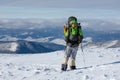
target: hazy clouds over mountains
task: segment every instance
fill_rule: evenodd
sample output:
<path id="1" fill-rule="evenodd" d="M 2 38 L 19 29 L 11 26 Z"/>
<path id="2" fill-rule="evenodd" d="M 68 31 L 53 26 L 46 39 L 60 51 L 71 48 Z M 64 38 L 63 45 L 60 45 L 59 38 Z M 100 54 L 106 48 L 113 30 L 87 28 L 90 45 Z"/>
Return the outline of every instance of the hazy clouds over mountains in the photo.
<path id="1" fill-rule="evenodd" d="M 52 28 L 59 27 L 63 27 L 63 24 L 64 26 L 67 22 L 67 19 L 54 19 L 56 20 L 52 19 L 51 20 L 41 19 L 0 19 L 0 28 L 26 28 L 30 29 L 39 28 L 51 27 Z M 80 22 L 82 26 L 83 29 L 88 28 L 94 29 L 95 30 L 99 30 L 97 31 L 102 30 L 120 30 L 120 20 L 107 20 L 93 19 L 90 19 L 86 20 L 78 20 L 78 22 Z"/>

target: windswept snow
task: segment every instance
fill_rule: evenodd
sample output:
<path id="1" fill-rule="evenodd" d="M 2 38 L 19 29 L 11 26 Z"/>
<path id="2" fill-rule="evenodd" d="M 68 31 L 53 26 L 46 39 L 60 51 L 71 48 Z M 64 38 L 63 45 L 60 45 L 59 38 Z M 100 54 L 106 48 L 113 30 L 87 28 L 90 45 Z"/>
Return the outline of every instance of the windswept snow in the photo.
<path id="1" fill-rule="evenodd" d="M 84 49 L 84 53 L 82 53 L 80 47 L 76 58 L 76 60 L 77 70 L 70 70 L 69 65 L 68 66 L 68 70 L 65 72 L 63 72 L 59 69 L 61 68 L 61 64 L 63 57 L 64 51 L 58 51 L 45 54 L 0 54 L 0 80 L 120 80 L 120 48 L 86 48 Z M 85 59 L 85 63 L 84 65 L 83 59 Z"/>

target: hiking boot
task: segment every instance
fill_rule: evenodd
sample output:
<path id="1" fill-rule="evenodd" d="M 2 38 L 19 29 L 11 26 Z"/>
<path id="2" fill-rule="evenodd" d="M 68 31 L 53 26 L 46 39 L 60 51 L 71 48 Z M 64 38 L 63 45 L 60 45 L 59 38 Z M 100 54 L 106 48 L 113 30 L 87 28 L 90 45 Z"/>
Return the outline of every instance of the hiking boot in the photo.
<path id="1" fill-rule="evenodd" d="M 62 68 L 61 69 L 62 71 L 66 71 L 67 69 L 67 64 L 62 64 Z"/>
<path id="2" fill-rule="evenodd" d="M 70 66 L 71 71 L 72 70 L 75 70 L 76 68 L 76 66 Z"/>

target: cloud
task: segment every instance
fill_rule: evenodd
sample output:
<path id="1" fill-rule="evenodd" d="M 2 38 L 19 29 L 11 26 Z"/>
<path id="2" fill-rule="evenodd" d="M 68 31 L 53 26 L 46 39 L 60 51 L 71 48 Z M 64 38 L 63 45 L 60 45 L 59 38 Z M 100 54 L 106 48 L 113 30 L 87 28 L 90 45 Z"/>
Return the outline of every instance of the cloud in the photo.
<path id="1" fill-rule="evenodd" d="M 37 7 L 45 7 L 49 8 L 47 7 L 51 8 L 49 7 L 54 8 L 90 8 L 105 9 L 115 9 L 119 10 L 120 8 L 120 4 L 119 6 L 120 0 L 0 0 L 0 5 L 9 6 L 29 6 L 34 7 L 32 6 Z"/>
<path id="2" fill-rule="evenodd" d="M 119 15 L 120 13 L 120 4 L 119 6 L 120 0 L 0 0 L 0 18 L 64 18 L 68 17 L 72 15 L 75 15 L 76 17 L 85 18 L 99 18 L 116 19 L 120 19 Z"/>
<path id="3" fill-rule="evenodd" d="M 113 30 L 117 31 L 115 30 L 120 31 L 120 22 L 119 24 L 120 20 L 113 20 L 115 19 L 111 20 L 106 20 L 94 19 L 90 19 L 88 20 L 84 20 L 81 22 L 82 28 L 86 29 L 87 28 L 91 28 L 92 30 L 101 31 L 115 31 Z"/>
<path id="4" fill-rule="evenodd" d="M 0 6 L 0 18 L 44 18 L 42 19 L 46 18 L 49 19 L 53 18 L 51 19 L 60 18 L 68 18 L 70 16 L 75 16 L 81 18 L 79 19 L 84 18 L 92 18 L 107 19 L 120 19 L 119 15 L 120 13 L 120 11 L 118 10 L 112 10 L 96 9 L 88 9 L 72 8 L 47 8 L 31 7 L 8 7 L 8 6 L 6 7 Z"/>

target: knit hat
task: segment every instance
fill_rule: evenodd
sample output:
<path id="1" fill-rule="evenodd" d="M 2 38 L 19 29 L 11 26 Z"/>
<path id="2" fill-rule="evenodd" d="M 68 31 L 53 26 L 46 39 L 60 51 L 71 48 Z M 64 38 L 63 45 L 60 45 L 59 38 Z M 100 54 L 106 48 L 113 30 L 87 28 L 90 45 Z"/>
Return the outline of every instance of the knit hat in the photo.
<path id="1" fill-rule="evenodd" d="M 70 25 L 75 24 L 76 24 L 78 23 L 74 20 L 71 20 L 70 23 Z"/>

